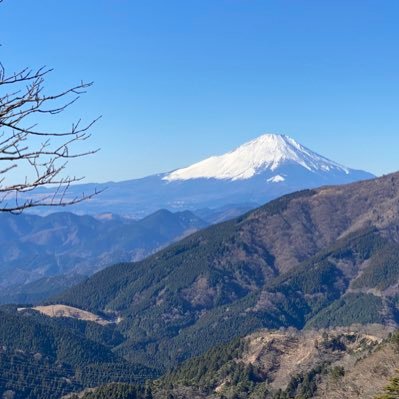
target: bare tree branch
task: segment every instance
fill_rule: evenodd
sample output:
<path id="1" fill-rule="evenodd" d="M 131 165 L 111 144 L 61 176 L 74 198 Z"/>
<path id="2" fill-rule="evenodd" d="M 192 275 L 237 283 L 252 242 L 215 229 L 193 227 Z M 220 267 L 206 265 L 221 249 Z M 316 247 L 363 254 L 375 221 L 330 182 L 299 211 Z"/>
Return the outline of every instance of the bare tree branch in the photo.
<path id="1" fill-rule="evenodd" d="M 88 140 L 91 136 L 88 131 L 99 118 L 83 125 L 80 119 L 65 131 L 40 130 L 38 126 L 40 116 L 45 115 L 53 116 L 63 112 L 78 100 L 81 95 L 93 84 L 83 82 L 56 94 L 48 95 L 44 93 L 44 85 L 47 75 L 53 71 L 45 67 L 34 70 L 27 68 L 8 75 L 4 66 L 0 61 L 0 212 L 9 212 L 18 213 L 28 208 L 43 206 L 63 206 L 75 204 L 91 198 L 99 193 L 97 190 L 89 194 L 84 193 L 80 196 L 68 197 L 68 191 L 72 184 L 81 181 L 82 177 L 64 176 L 69 160 L 97 153 L 98 149 L 86 151 L 73 151 L 74 146 L 80 142 Z M 8 183 L 10 172 L 14 173 L 19 168 L 30 171 L 20 182 Z M 46 189 L 37 194 L 36 190 L 42 187 Z M 35 191 L 35 195 L 28 194 Z"/>

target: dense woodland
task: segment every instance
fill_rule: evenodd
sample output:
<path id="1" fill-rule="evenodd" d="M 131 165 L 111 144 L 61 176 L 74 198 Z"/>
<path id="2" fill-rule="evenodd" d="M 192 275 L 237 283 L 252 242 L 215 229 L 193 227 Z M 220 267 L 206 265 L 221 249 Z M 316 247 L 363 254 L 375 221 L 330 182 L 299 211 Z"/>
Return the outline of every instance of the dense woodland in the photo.
<path id="1" fill-rule="evenodd" d="M 52 389 L 65 393 L 109 383 L 138 384 L 166 375 L 167 384 L 175 385 L 174 377 L 181 383 L 201 386 L 215 375 L 213 368 L 225 372 L 238 388 L 225 393 L 229 399 L 263 394 L 270 387 L 258 383 L 264 377 L 257 367 L 231 362 L 231 355 L 246 348 L 239 338 L 264 328 L 270 329 L 293 328 L 306 331 L 358 324 L 377 324 L 395 326 L 399 322 L 397 282 L 399 278 L 398 213 L 385 211 L 399 198 L 399 174 L 348 186 L 305 191 L 283 197 L 243 216 L 200 231 L 140 262 L 119 264 L 106 269 L 60 295 L 48 300 L 47 304 L 63 304 L 90 311 L 112 322 L 105 326 L 80 320 L 48 317 L 30 309 L 18 311 L 16 306 L 3 306 L 0 310 L 0 345 L 4 361 L 3 372 L 9 376 L 2 387 L 4 391 L 23 385 L 28 392 L 20 394 L 33 398 L 37 394 L 29 391 L 30 377 L 26 364 L 36 359 L 38 370 L 43 370 L 41 381 L 34 385 L 42 390 L 39 397 L 50 398 Z M 324 375 L 341 375 L 344 371 L 339 368 L 332 369 L 329 364 L 319 363 L 295 375 L 288 388 L 267 393 L 278 398 L 297 396 L 309 397 Z M 126 395 L 142 395 L 140 384 Z M 191 364 L 190 359 L 208 352 L 206 360 L 197 359 Z M 164 386 L 151 394 L 167 394 Z M 118 385 L 108 389 L 124 390 L 126 385 Z M 228 349 L 212 350 L 226 344 Z"/>
<path id="2" fill-rule="evenodd" d="M 399 252 L 396 244 L 389 242 L 373 229 L 367 229 L 351 235 L 299 265 L 295 269 L 264 282 L 263 287 L 258 285 L 265 277 L 251 266 L 240 263 L 226 266 L 234 269 L 223 273 L 217 269 L 209 269 L 205 260 L 210 245 L 186 248 L 180 243 L 157 256 L 155 269 L 150 260 L 134 266 L 127 264 L 117 266 L 98 274 L 86 284 L 77 287 L 55 301 L 100 312 L 108 303 L 127 320 L 118 327 L 127 340 L 118 347 L 119 354 L 133 361 L 155 368 L 170 367 L 213 346 L 263 327 L 272 328 L 286 327 L 305 328 L 331 327 L 359 323 L 384 323 L 390 320 L 397 321 L 396 296 L 384 298 L 368 292 L 368 288 L 389 287 L 397 281 L 389 274 L 373 274 L 373 270 L 381 264 L 399 263 Z M 208 285 L 204 291 L 194 295 L 203 296 L 196 305 L 189 301 L 184 292 L 199 276 L 206 275 Z M 368 266 L 358 280 L 349 275 L 350 271 L 342 270 L 342 264 L 360 265 L 367 261 Z M 133 307 L 126 307 L 128 298 L 134 298 L 137 292 L 145 293 Z M 262 302 L 266 296 L 273 302 L 272 308 L 262 308 Z M 219 227 L 226 236 L 231 227 L 228 223 Z M 185 270 L 179 269 L 174 278 L 172 270 L 178 264 L 184 265 Z M 115 286 L 122 295 L 114 299 Z M 224 250 L 215 244 L 215 253 Z M 145 268 L 152 271 L 147 275 L 142 273 Z M 155 307 L 154 298 L 159 298 Z M 208 238 L 211 243 L 218 241 Z M 153 337 L 149 342 L 147 336 Z"/>
<path id="3" fill-rule="evenodd" d="M 151 388 L 148 386 L 130 385 L 128 384 L 114 383 L 112 384 L 106 385 L 97 389 L 93 392 L 85 392 L 81 398 L 77 396 L 72 396 L 71 399 L 136 399 L 153 399 Z"/>
<path id="4" fill-rule="evenodd" d="M 367 342 L 367 335 L 331 330 L 317 336 L 315 343 L 320 351 L 315 364 L 304 368 L 299 372 L 292 374 L 284 388 L 276 388 L 273 384 L 273 379 L 278 377 L 279 373 L 284 373 L 277 364 L 269 364 L 271 358 L 277 360 L 280 355 L 271 344 L 267 349 L 270 357 L 252 364 L 245 363 L 245 355 L 256 337 L 249 337 L 234 340 L 228 344 L 213 348 L 202 356 L 189 360 L 162 378 L 144 385 L 110 384 L 84 394 L 83 399 L 127 399 L 131 398 L 150 399 L 202 398 L 223 399 L 291 399 L 331 398 L 329 394 L 324 392 L 326 380 L 334 396 L 335 385 L 346 384 L 345 377 L 348 371 L 345 367 L 349 358 L 365 364 L 370 372 L 374 373 L 375 362 L 374 355 L 387 349 L 393 355 L 397 356 L 399 339 L 397 332 L 378 343 Z M 390 371 L 395 374 L 390 378 L 383 377 L 381 388 L 376 389 L 372 399 L 392 399 L 398 396 L 398 378 L 392 365 Z M 286 331 L 287 344 L 292 345 L 292 335 Z M 353 386 L 362 382 L 349 377 Z M 362 396 L 348 394 L 347 398 Z M 270 375 L 267 370 L 271 371 L 275 369 Z M 297 344 L 302 345 L 300 339 Z"/>
<path id="5" fill-rule="evenodd" d="M 24 311 L 17 315 L 13 313 L 15 309 L 9 306 L 0 311 L 0 359 L 0 393 L 9 390 L 16 390 L 18 398 L 51 398 L 82 389 L 88 386 L 97 386 L 107 382 L 119 382 L 131 383 L 153 378 L 157 375 L 155 371 L 142 366 L 129 363 L 112 352 L 111 348 L 121 342 L 123 336 L 112 327 L 102 326 L 91 322 L 69 319 L 53 319 L 33 311 Z"/>

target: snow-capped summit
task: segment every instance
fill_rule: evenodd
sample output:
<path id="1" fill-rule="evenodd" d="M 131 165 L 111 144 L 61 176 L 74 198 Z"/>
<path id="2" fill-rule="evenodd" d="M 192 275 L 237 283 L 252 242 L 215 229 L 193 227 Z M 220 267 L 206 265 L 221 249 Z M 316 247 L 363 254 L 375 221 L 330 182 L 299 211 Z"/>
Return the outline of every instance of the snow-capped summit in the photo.
<path id="1" fill-rule="evenodd" d="M 265 134 L 244 144 L 232 151 L 220 156 L 213 156 L 188 167 L 176 170 L 164 176 L 163 180 L 169 181 L 186 180 L 202 178 L 206 178 L 236 180 L 243 180 L 252 178 L 256 175 L 269 171 L 274 172 L 280 167 L 286 165 L 298 165 L 310 171 L 318 172 L 316 171 L 327 172 L 332 171 L 349 174 L 349 169 L 330 160 L 308 149 L 300 144 L 292 138 L 285 135 L 271 134 Z M 277 181 L 283 181 L 281 178 Z"/>
<path id="2" fill-rule="evenodd" d="M 370 173 L 345 167 L 322 156 L 303 146 L 287 135 L 265 134 L 223 155 L 214 156 L 187 167 L 170 172 L 156 174 L 138 179 L 112 183 L 112 189 L 106 190 L 100 196 L 75 207 L 75 211 L 83 213 L 102 213 L 111 212 L 141 218 L 160 209 L 175 211 L 190 210 L 194 212 L 198 211 L 200 216 L 209 222 L 221 220 L 220 215 L 231 217 L 285 194 L 300 190 L 327 185 L 343 184 L 374 177 Z M 70 194 L 76 196 L 88 190 L 85 186 L 75 185 L 71 189 Z"/>

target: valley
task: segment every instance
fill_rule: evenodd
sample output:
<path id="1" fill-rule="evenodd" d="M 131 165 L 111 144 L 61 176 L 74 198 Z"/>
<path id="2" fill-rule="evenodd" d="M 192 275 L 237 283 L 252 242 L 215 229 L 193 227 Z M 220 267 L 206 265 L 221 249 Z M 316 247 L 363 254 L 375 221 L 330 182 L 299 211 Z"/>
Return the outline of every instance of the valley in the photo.
<path id="1" fill-rule="evenodd" d="M 218 344 L 263 327 L 271 328 L 288 327 L 303 328 L 308 326 L 320 328 L 359 323 L 376 323 L 396 325 L 397 274 L 392 265 L 397 264 L 397 222 L 399 214 L 396 204 L 399 197 L 399 174 L 345 186 L 330 187 L 301 192 L 278 199 L 237 219 L 202 230 L 139 263 L 118 265 L 104 270 L 83 283 L 67 291 L 52 301 L 94 312 L 115 312 L 124 319 L 118 327 L 126 337 L 126 341 L 117 349 L 129 359 L 152 367 L 171 367 Z M 157 354 L 156 360 L 152 355 L 155 350 Z"/>
<path id="2" fill-rule="evenodd" d="M 140 260 L 173 242 L 209 225 L 189 211 L 174 213 L 164 210 L 160 210 L 140 220 L 126 219 L 116 215 L 100 215 L 96 217 L 85 215 L 80 216 L 70 213 L 54 213 L 44 217 L 27 214 L 20 215 L 0 214 L 1 231 L 0 236 L 0 303 L 37 303 L 82 281 L 95 272 L 113 264 L 120 262 Z"/>
<path id="3" fill-rule="evenodd" d="M 134 1 L 0 0 L 0 399 L 399 399 L 399 78 L 399 1 L 318 1 L 168 0 Z"/>
<path id="4" fill-rule="evenodd" d="M 205 228 L 139 262 L 118 264 L 98 272 L 81 283 L 45 301 L 38 307 L 18 308 L 8 304 L 0 308 L 0 314 L 6 322 L 0 323 L 0 336 L 7 349 L 4 355 L 11 359 L 22 350 L 26 357 L 39 352 L 53 369 L 60 362 L 68 368 L 58 378 L 71 380 L 67 388 L 60 383 L 60 393 L 72 390 L 115 382 L 128 384 L 109 388 L 125 390 L 137 389 L 162 398 L 171 394 L 178 398 L 290 398 L 293 392 L 301 398 L 323 397 L 339 397 L 340 388 L 352 396 L 372 399 L 394 374 L 396 362 L 395 351 L 388 349 L 391 366 L 383 372 L 373 390 L 365 392 L 350 383 L 360 365 L 382 361 L 377 348 L 392 348 L 390 338 L 399 324 L 397 281 L 399 277 L 398 221 L 399 217 L 399 173 L 376 179 L 346 185 L 307 190 L 284 196 L 235 219 Z M 201 369 L 201 358 L 207 364 L 216 355 L 218 369 L 226 362 L 224 376 L 217 380 L 209 365 Z M 75 355 L 62 357 L 64 344 L 79 339 L 83 347 Z M 344 382 L 348 375 L 348 385 L 334 385 L 334 378 Z M 10 343 L 9 331 L 21 331 Z M 317 342 L 327 342 L 326 333 L 333 342 L 318 346 Z M 43 390 L 41 398 L 50 397 Z M 122 376 L 120 370 L 131 370 Z"/>

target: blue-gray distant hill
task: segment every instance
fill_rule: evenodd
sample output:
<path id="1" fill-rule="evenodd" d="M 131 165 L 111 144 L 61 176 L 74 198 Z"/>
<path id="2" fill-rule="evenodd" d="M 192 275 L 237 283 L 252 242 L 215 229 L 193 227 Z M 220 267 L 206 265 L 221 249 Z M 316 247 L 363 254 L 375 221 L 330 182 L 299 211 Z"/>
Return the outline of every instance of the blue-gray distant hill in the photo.
<path id="1" fill-rule="evenodd" d="M 200 229 L 208 224 L 189 211 L 175 213 L 165 210 L 161 210 L 140 220 L 127 219 L 112 215 L 105 215 L 95 218 L 91 216 L 80 216 L 70 213 L 55 213 L 45 217 L 26 214 L 16 215 L 0 213 L 0 302 L 34 302 L 82 280 L 82 275 L 88 275 L 116 262 L 139 260 L 153 253 L 166 245 Z"/>

